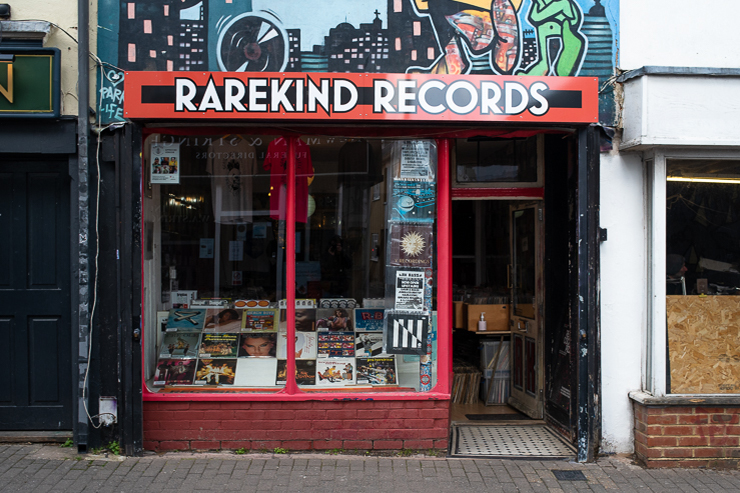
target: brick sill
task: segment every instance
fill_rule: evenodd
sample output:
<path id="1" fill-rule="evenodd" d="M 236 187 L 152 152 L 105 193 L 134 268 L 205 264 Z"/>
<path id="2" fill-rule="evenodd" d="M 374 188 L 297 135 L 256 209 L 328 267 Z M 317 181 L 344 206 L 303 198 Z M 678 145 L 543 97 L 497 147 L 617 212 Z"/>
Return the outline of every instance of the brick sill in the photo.
<path id="1" fill-rule="evenodd" d="M 679 406 L 683 407 L 712 405 L 713 406 L 740 406 L 740 395 L 736 394 L 723 396 L 713 395 L 705 395 L 701 396 L 693 395 L 670 395 L 657 397 L 642 391 L 633 391 L 629 393 L 629 398 L 636 403 L 647 406 Z"/>

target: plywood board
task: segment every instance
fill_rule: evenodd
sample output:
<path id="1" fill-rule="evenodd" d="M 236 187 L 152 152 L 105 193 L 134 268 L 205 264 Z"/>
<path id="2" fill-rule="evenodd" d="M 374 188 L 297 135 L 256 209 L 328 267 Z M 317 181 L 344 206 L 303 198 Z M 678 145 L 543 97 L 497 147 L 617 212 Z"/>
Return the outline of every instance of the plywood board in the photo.
<path id="1" fill-rule="evenodd" d="M 671 382 L 671 393 L 688 394 L 731 394 L 740 393 L 740 296 L 684 296 L 666 296 L 668 338 Z"/>

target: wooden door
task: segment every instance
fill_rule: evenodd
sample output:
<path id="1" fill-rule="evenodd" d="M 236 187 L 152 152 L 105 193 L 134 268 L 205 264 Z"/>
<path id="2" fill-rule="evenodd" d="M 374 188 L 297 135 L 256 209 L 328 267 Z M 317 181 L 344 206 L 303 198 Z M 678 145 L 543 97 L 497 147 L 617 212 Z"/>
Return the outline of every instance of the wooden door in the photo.
<path id="1" fill-rule="evenodd" d="M 541 269 L 544 248 L 542 242 L 543 209 L 540 203 L 510 206 L 511 266 L 510 264 L 512 351 L 511 393 L 509 404 L 536 420 L 543 418 L 543 390 L 542 340 L 542 300 L 543 282 Z"/>
<path id="2" fill-rule="evenodd" d="M 72 389 L 70 299 L 70 253 L 69 182 L 66 162 L 0 162 L 0 359 L 3 369 L 0 378 L 0 430 L 68 430 L 72 428 Z"/>

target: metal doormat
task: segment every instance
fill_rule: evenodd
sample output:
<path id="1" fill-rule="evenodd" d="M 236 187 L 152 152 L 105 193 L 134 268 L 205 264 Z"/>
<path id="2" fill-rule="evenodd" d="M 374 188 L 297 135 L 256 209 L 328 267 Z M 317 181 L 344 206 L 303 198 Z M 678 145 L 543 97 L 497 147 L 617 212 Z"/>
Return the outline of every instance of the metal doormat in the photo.
<path id="1" fill-rule="evenodd" d="M 582 471 L 574 470 L 551 470 L 557 480 L 562 481 L 588 481 Z"/>
<path id="2" fill-rule="evenodd" d="M 576 454 L 575 448 L 567 443 L 546 426 L 542 425 L 466 425 L 454 424 L 452 432 L 452 438 L 451 457 L 523 458 L 530 459 L 574 458 Z"/>

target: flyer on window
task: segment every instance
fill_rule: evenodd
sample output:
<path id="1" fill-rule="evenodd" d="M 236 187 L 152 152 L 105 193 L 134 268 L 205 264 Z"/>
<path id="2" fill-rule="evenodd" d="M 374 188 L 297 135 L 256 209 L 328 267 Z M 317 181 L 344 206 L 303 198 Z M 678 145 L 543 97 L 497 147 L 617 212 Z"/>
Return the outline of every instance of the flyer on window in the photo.
<path id="1" fill-rule="evenodd" d="M 151 153 L 150 157 L 151 165 L 151 184 L 180 184 L 180 143 L 167 143 L 155 142 L 151 144 Z"/>
<path id="2" fill-rule="evenodd" d="M 395 302 L 394 307 L 397 310 L 414 311 L 424 311 L 424 300 L 425 280 L 423 271 L 412 271 L 400 270 L 396 272 L 395 295 Z"/>
<path id="3" fill-rule="evenodd" d="M 427 180 L 432 177 L 431 168 L 431 146 L 429 141 L 417 140 L 405 141 L 401 142 L 400 165 L 400 170 L 399 177 L 403 180 L 411 179 L 412 180 Z"/>

